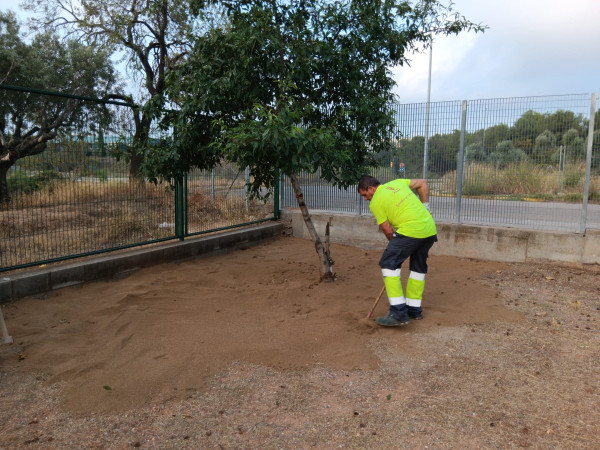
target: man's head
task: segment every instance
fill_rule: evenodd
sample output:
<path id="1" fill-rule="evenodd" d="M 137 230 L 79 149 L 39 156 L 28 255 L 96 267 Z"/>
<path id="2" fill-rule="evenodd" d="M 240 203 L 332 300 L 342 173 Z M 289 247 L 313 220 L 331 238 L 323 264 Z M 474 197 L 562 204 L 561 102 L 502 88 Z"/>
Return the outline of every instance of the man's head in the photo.
<path id="1" fill-rule="evenodd" d="M 358 186 L 358 191 L 361 196 L 366 200 L 370 201 L 372 198 L 376 190 L 380 183 L 377 179 L 373 177 L 368 175 L 363 175 L 359 181 Z"/>

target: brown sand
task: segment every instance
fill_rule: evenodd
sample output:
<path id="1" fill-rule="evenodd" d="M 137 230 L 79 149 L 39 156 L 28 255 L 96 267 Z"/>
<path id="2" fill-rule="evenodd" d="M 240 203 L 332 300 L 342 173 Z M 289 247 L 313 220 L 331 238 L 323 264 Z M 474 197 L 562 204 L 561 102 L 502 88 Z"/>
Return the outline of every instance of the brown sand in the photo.
<path id="1" fill-rule="evenodd" d="M 283 238 L 233 253 L 178 263 L 165 264 L 138 271 L 123 279 L 102 281 L 55 291 L 42 298 L 23 299 L 5 308 L 7 320 L 19 350 L 19 358 L 1 352 L 0 363 L 5 367 L 46 374 L 46 384 L 62 382 L 61 407 L 78 414 L 124 411 L 153 403 L 186 398 L 190 392 L 201 391 L 211 377 L 237 362 L 288 370 L 322 367 L 340 370 L 375 369 L 381 364 L 367 344 L 375 339 L 404 340 L 403 350 L 408 355 L 418 350 L 411 337 L 439 327 L 452 327 L 464 324 L 519 321 L 520 314 L 506 308 L 496 292 L 481 282 L 481 275 L 504 269 L 504 264 L 471 261 L 452 257 L 431 257 L 424 302 L 424 319 L 402 328 L 383 328 L 365 318 L 383 284 L 377 262 L 381 252 L 339 245 L 331 246 L 338 280 L 333 283 L 318 283 L 317 259 L 312 242 L 295 238 Z M 372 318 L 387 313 L 387 300 L 384 294 Z"/>

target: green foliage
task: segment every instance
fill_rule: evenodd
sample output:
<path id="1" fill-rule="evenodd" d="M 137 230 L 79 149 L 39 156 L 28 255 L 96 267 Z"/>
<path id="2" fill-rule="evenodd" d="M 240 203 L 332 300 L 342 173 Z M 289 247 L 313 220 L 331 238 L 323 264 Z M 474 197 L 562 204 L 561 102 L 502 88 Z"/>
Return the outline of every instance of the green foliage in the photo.
<path id="1" fill-rule="evenodd" d="M 18 28 L 14 18 L 0 13 L 0 41 L 10 44 L 6 49 L 0 49 L 0 69 L 4 70 L 0 75 L 4 83 L 41 90 L 49 90 L 92 97 L 100 97 L 117 82 L 108 53 L 73 40 L 61 40 L 57 36 L 47 33 L 35 35 L 30 43 L 23 42 L 18 35 Z M 107 110 L 97 104 L 63 96 L 44 95 L 6 90 L 0 90 L 0 132 L 4 138 L 0 143 L 0 201 L 9 201 L 5 180 L 8 169 L 18 160 L 45 152 L 50 142 L 61 134 L 68 135 L 89 121 L 100 122 L 107 120 Z M 5 56 L 10 62 L 5 65 Z"/>
<path id="2" fill-rule="evenodd" d="M 62 178 L 59 174 L 53 171 L 43 171 L 37 174 L 29 175 L 21 171 L 17 171 L 7 178 L 7 184 L 9 192 L 13 193 L 18 192 L 24 194 L 29 194 L 46 188 L 51 189 L 54 183 Z"/>
<path id="3" fill-rule="evenodd" d="M 586 140 L 579 135 L 579 130 L 572 128 L 564 133 L 562 137 L 562 144 L 564 148 L 566 160 L 574 162 L 578 160 L 584 160 L 586 151 Z"/>
<path id="4" fill-rule="evenodd" d="M 8 81 L 9 77 L 13 77 L 17 67 L 19 67 L 18 60 L 23 57 L 27 50 L 26 46 L 19 37 L 19 28 L 17 20 L 14 14 L 10 12 L 6 13 L 0 12 L 0 82 L 5 83 Z"/>
<path id="5" fill-rule="evenodd" d="M 545 118 L 543 114 L 531 110 L 524 113 L 515 123 L 513 129 L 514 135 L 519 137 L 524 142 L 528 142 L 532 146 L 523 147 L 523 149 L 527 154 L 531 156 L 533 152 L 533 144 L 538 136 L 546 129 Z"/>
<path id="6" fill-rule="evenodd" d="M 87 0 L 83 2 L 65 2 L 61 0 L 23 0 L 27 6 L 38 13 L 34 21 L 39 28 L 57 31 L 62 35 L 70 36 L 113 54 L 117 53 L 120 60 L 126 62 L 125 70 L 136 86 L 132 92 L 124 94 L 119 88 L 110 93 L 110 97 L 141 105 L 127 112 L 134 116 L 127 119 L 136 128 L 132 131 L 133 145 L 118 148 L 124 153 L 119 156 L 130 165 L 129 177 L 138 177 L 153 125 L 153 118 L 149 111 L 162 100 L 165 88 L 165 79 L 169 72 L 183 62 L 189 53 L 194 36 L 202 35 L 205 25 L 220 26 L 222 13 L 211 5 L 218 2 L 199 2 L 196 6 L 207 7 L 200 16 L 194 17 L 190 12 L 190 3 L 184 0 L 154 0 L 138 2 L 117 2 L 101 0 Z"/>
<path id="7" fill-rule="evenodd" d="M 490 127 L 486 130 L 482 137 L 482 147 L 484 151 L 488 154 L 494 151 L 497 147 L 499 143 L 508 140 L 512 140 L 514 134 L 515 136 L 516 134 L 512 128 L 505 124 L 499 124 Z"/>
<path id="8" fill-rule="evenodd" d="M 423 155 L 422 157 L 425 141 L 424 136 L 416 136 L 411 139 L 401 139 L 400 142 L 401 145 L 398 151 L 398 156 L 399 162 L 404 162 L 406 171 L 405 176 L 409 178 L 409 174 L 423 174 Z"/>
<path id="9" fill-rule="evenodd" d="M 561 140 L 564 135 L 572 130 L 579 135 L 583 135 L 587 127 L 584 117 L 571 111 L 559 110 L 553 113 L 547 113 L 543 114 L 530 110 L 523 114 L 516 122 L 514 126 L 514 136 L 519 138 L 520 143 L 515 145 L 521 148 L 529 155 L 537 158 L 541 158 L 543 162 L 549 162 L 552 153 L 552 148 L 565 143 Z M 537 140 L 540 135 L 544 136 L 543 141 L 539 145 Z"/>
<path id="10" fill-rule="evenodd" d="M 322 178 L 341 186 L 353 184 L 382 151 L 388 153 L 394 136 L 391 104 L 394 100 L 389 67 L 406 62 L 405 52 L 420 43 L 428 43 L 432 33 L 453 34 L 465 29 L 482 30 L 458 15 L 449 18 L 450 10 L 436 1 L 422 2 L 411 8 L 408 3 L 310 0 L 296 2 L 256 0 L 218 2 L 227 14 L 228 26 L 215 28 L 195 38 L 194 47 L 187 60 L 167 76 L 167 100 L 176 107 L 164 116 L 163 127 L 174 130 L 174 142 L 149 151 L 145 172 L 151 177 L 169 179 L 192 167 L 208 169 L 225 159 L 250 168 L 252 193 L 259 195 L 261 185 L 272 188 L 279 172 L 290 176 L 302 170 L 316 171 L 319 167 Z M 195 2 L 191 6 L 201 8 L 205 2 Z M 163 104 L 154 104 L 158 115 Z"/>
<path id="11" fill-rule="evenodd" d="M 540 135 L 536 137 L 533 158 L 534 156 L 535 161 L 541 164 L 548 164 L 552 162 L 552 155 L 554 154 L 557 144 L 557 140 L 554 134 L 548 130 L 544 130 Z"/>
<path id="12" fill-rule="evenodd" d="M 496 150 L 491 153 L 488 158 L 488 161 L 499 168 L 503 168 L 510 164 L 526 160 L 528 155 L 522 150 L 514 147 L 512 141 L 508 140 L 500 142 L 497 146 Z"/>
<path id="13" fill-rule="evenodd" d="M 586 122 L 581 114 L 576 115 L 573 111 L 559 110 L 553 113 L 545 115 L 545 128 L 551 131 L 556 136 L 563 136 L 571 130 L 578 134 L 587 132 L 587 126 Z M 566 144 L 563 140 L 560 144 Z"/>
<path id="14" fill-rule="evenodd" d="M 486 160 L 487 156 L 482 146 L 482 144 L 478 143 L 474 143 L 466 146 L 465 150 L 467 161 L 472 162 L 482 162 Z"/>
<path id="15" fill-rule="evenodd" d="M 453 133 L 445 135 L 436 134 L 429 139 L 429 170 L 434 173 L 442 174 L 454 169 L 457 163 L 457 157 L 460 145 L 460 131 L 456 129 Z"/>

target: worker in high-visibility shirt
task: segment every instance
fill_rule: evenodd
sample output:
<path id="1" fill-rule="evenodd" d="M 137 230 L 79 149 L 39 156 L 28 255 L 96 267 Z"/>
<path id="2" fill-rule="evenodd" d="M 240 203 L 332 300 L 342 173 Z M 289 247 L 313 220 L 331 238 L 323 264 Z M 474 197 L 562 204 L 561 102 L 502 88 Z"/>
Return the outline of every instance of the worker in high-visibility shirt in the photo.
<path id="1" fill-rule="evenodd" d="M 408 324 L 410 319 L 422 320 L 422 298 L 427 270 L 427 261 L 429 250 L 437 240 L 436 226 L 429 210 L 429 186 L 425 179 L 398 179 L 382 184 L 374 177 L 365 175 L 358 182 L 358 192 L 364 199 L 369 201 L 369 207 L 381 229 L 389 242 L 379 262 L 390 306 L 388 316 L 376 318 L 376 323 L 383 326 L 400 326 Z M 401 278 L 401 265 L 408 257 L 410 271 L 405 294 L 402 289 Z"/>

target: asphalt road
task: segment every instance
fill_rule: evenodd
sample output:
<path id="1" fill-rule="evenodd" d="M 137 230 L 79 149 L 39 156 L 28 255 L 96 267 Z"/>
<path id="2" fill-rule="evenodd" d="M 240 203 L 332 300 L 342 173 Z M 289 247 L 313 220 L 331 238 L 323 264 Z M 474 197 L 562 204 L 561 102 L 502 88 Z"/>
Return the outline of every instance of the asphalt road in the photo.
<path id="1" fill-rule="evenodd" d="M 518 228 L 580 232 L 582 217 L 582 205 L 569 203 L 525 201 L 498 200 L 482 198 L 462 198 L 458 211 L 456 198 L 430 195 L 430 203 L 434 219 L 439 222 L 494 226 L 502 226 Z M 346 191 L 331 187 L 313 186 L 304 186 L 303 193 L 309 209 L 370 215 L 367 203 L 353 190 Z M 600 229 L 600 204 L 587 204 L 586 229 Z M 281 193 L 281 208 L 298 207 L 291 186 L 283 186 Z"/>

